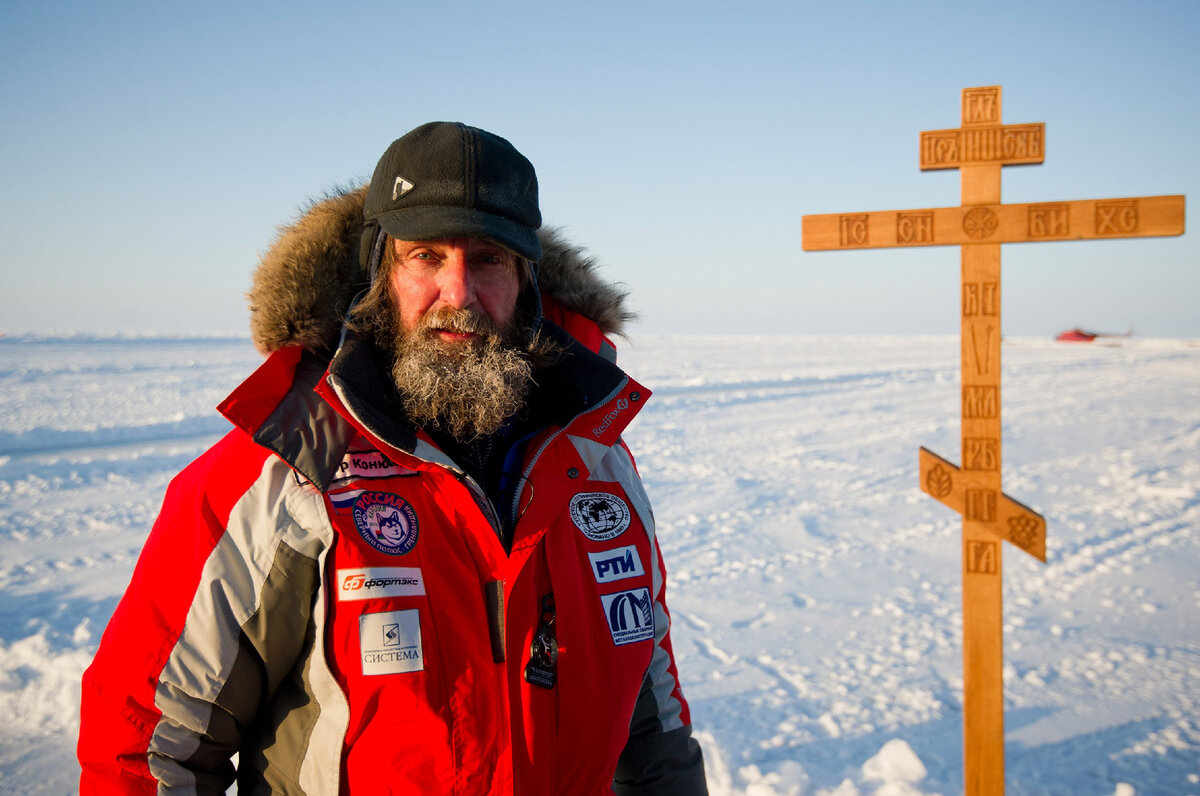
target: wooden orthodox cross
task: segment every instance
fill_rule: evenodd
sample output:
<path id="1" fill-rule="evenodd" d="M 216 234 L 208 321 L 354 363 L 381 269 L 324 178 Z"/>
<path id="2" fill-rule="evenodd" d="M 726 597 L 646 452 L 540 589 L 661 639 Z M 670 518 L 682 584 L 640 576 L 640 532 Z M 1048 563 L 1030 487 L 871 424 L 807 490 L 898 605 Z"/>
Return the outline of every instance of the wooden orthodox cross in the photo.
<path id="1" fill-rule="evenodd" d="M 1004 494 L 1001 489 L 1000 312 L 1000 243 L 1181 235 L 1184 225 L 1183 195 L 1001 205 L 1001 168 L 1006 165 L 1039 164 L 1044 160 L 1045 132 L 1043 123 L 1010 125 L 1001 124 L 1001 86 L 963 89 L 961 128 L 920 133 L 920 169 L 960 169 L 961 207 L 803 216 L 802 248 L 806 250 L 824 250 L 941 245 L 961 245 L 961 468 L 922 447 L 919 453 L 920 488 L 963 516 L 962 553 L 964 672 L 964 774 L 966 796 L 996 796 L 1004 793 L 1001 540 L 1006 540 L 1045 563 L 1045 522 L 1042 516 Z"/>

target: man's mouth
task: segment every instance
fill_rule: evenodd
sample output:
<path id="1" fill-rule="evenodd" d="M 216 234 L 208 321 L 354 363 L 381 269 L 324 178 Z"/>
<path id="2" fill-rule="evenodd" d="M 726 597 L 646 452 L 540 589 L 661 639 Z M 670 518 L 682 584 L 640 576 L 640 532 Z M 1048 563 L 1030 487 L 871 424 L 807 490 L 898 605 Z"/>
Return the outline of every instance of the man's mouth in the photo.
<path id="1" fill-rule="evenodd" d="M 449 329 L 442 329 L 436 328 L 431 331 L 438 338 L 447 342 L 468 342 L 478 338 L 479 334 L 475 332 L 466 332 Z"/>
<path id="2" fill-rule="evenodd" d="M 428 334 L 441 341 L 451 343 L 462 343 L 475 341 L 483 338 L 492 331 L 486 318 L 470 311 L 453 312 L 449 311 L 443 311 L 429 320 L 427 327 Z"/>

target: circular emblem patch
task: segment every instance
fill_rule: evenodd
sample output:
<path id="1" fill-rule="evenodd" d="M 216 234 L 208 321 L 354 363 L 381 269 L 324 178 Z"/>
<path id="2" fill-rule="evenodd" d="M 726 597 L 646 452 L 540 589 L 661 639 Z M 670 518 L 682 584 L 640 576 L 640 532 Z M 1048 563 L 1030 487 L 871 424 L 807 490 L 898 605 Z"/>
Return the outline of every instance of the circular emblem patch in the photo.
<path id="1" fill-rule="evenodd" d="M 356 526 L 364 539 L 374 548 L 384 553 L 398 555 L 408 553 L 415 546 L 418 536 L 418 522 L 415 512 L 409 503 L 396 495 L 378 492 L 365 492 L 356 499 L 353 506 L 353 514 Z"/>
<path id="2" fill-rule="evenodd" d="M 577 493 L 570 501 L 570 514 L 573 522 L 587 538 L 597 541 L 604 541 L 617 537 L 629 527 L 631 514 L 628 505 L 619 497 L 605 492 Z"/>

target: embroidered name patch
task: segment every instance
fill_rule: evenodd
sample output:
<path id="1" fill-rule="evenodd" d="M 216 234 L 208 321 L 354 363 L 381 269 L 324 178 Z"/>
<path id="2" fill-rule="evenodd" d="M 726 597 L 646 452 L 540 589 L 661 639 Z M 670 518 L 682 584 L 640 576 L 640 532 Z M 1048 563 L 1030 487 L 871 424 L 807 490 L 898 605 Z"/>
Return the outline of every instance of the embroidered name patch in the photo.
<path id="1" fill-rule="evenodd" d="M 644 571 L 636 546 L 631 545 L 597 553 L 587 553 L 589 558 L 594 576 L 597 582 L 602 584 L 642 575 Z"/>
<path id="2" fill-rule="evenodd" d="M 339 480 L 357 478 L 382 478 L 396 476 L 415 475 L 416 471 L 393 462 L 382 453 L 378 451 L 348 452 L 340 464 L 334 477 L 334 481 Z"/>
<path id="3" fill-rule="evenodd" d="M 337 596 L 338 601 L 350 601 L 392 597 L 421 596 L 426 593 L 420 568 L 394 567 L 372 567 L 356 569 L 340 569 L 336 570 Z"/>
<path id="4" fill-rule="evenodd" d="M 359 452 L 347 452 L 330 479 L 330 483 L 333 484 L 355 479 L 374 478 L 415 475 L 417 471 L 395 463 L 378 451 L 363 451 Z M 311 481 L 300 473 L 294 472 L 295 481 L 301 486 L 310 485 Z"/>
<path id="5" fill-rule="evenodd" d="M 353 505 L 353 513 L 355 524 L 361 535 L 370 545 L 381 552 L 394 555 L 401 555 L 410 552 L 417 543 L 419 529 L 416 513 L 408 502 L 396 495 L 378 492 L 365 492 L 357 497 Z"/>
<path id="6" fill-rule="evenodd" d="M 360 616 L 360 647 L 363 675 L 380 675 L 420 671 L 424 669 L 418 608 L 398 611 L 364 614 Z"/>
<path id="7" fill-rule="evenodd" d="M 569 509 L 572 521 L 587 538 L 596 541 L 604 541 L 615 538 L 625 531 L 630 525 L 630 511 L 627 505 L 620 497 L 605 492 L 578 493 L 571 498 Z"/>
<path id="8" fill-rule="evenodd" d="M 649 591 L 646 587 L 628 591 L 600 596 L 613 640 L 616 645 L 622 645 L 654 638 L 654 628 L 653 607 Z"/>

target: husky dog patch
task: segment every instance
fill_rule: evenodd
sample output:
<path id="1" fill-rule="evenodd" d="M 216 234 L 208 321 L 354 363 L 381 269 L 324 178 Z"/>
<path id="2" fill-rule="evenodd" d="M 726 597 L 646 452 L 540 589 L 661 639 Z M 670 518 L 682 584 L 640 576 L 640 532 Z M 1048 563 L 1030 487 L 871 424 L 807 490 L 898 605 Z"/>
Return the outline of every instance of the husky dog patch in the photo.
<path id="1" fill-rule="evenodd" d="M 617 537 L 629 527 L 631 515 L 628 505 L 618 496 L 605 492 L 578 493 L 571 498 L 569 510 L 573 522 L 586 537 L 594 541 L 605 541 Z"/>
<path id="2" fill-rule="evenodd" d="M 360 648 L 362 663 L 363 675 L 380 675 L 420 671 L 424 669 L 418 608 L 398 611 L 364 614 L 360 616 Z"/>
<path id="3" fill-rule="evenodd" d="M 356 498 L 352 507 L 355 524 L 361 535 L 370 545 L 381 552 L 394 555 L 401 555 L 410 552 L 418 541 L 418 520 L 412 506 L 402 498 L 393 494 L 378 492 L 364 492 Z"/>
<path id="4" fill-rule="evenodd" d="M 622 645 L 652 639 L 654 635 L 653 605 L 647 587 L 601 596 L 602 603 L 613 640 L 616 645 Z"/>

